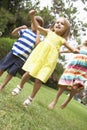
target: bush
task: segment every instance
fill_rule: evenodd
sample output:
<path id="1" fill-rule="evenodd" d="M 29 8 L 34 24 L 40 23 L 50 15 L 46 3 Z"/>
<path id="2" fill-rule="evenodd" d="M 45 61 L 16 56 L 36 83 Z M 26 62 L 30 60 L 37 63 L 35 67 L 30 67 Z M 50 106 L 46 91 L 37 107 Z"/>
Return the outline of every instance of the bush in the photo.
<path id="1" fill-rule="evenodd" d="M 17 39 L 5 38 L 1 37 L 0 40 L 0 61 L 4 58 L 11 49 L 13 45 L 13 44 L 16 40 Z M 19 75 L 23 75 L 24 73 L 24 71 L 20 68 L 19 72 L 18 70 Z"/>
<path id="2" fill-rule="evenodd" d="M 7 53 L 11 50 L 12 46 L 15 41 L 15 39 L 7 38 L 2 38 L 1 36 L 0 41 L 0 59 L 1 59 L 5 56 L 6 56 Z"/>

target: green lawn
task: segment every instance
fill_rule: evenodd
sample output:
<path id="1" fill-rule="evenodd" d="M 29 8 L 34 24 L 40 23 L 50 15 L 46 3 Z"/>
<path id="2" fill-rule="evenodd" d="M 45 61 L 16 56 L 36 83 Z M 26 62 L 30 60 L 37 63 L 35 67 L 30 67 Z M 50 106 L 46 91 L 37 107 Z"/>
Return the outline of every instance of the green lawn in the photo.
<path id="1" fill-rule="evenodd" d="M 20 81 L 20 79 L 16 77 L 10 81 L 10 83 L 2 90 L 4 91 L 0 92 L 0 130 L 87 130 L 87 107 L 79 103 L 73 99 L 70 103 L 65 109 L 61 110 L 60 108 L 60 104 L 61 104 L 64 99 L 65 101 L 66 96 L 65 94 L 63 95 L 62 96 L 59 102 L 56 106 L 52 111 L 47 108 L 48 105 L 56 95 L 56 90 L 50 88 L 44 85 L 43 85 L 32 103 L 28 108 L 24 108 L 22 104 L 25 99 L 27 98 L 31 91 L 33 86 L 33 84 L 32 82 L 28 83 L 26 83 L 24 88 L 19 95 L 14 97 L 14 96 L 11 95 L 11 92 Z M 0 83 L 1 83 L 6 74 L 6 72 L 0 79 Z"/>

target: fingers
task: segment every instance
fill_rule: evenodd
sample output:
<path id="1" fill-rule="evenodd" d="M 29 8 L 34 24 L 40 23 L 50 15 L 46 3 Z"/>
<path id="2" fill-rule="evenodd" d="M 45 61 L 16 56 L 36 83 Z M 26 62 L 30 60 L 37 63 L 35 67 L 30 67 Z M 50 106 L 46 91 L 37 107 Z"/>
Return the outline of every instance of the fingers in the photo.
<path id="1" fill-rule="evenodd" d="M 37 10 L 31 10 L 30 12 L 29 10 L 29 15 L 35 15 L 36 11 Z"/>

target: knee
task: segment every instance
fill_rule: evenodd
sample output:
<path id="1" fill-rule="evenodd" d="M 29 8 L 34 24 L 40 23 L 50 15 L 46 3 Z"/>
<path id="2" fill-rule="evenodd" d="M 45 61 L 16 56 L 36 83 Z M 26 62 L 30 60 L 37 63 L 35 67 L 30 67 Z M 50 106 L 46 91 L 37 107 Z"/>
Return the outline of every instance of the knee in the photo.
<path id="1" fill-rule="evenodd" d="M 38 79 L 37 79 L 34 81 L 38 84 L 42 84 L 42 81 Z"/>
<path id="2" fill-rule="evenodd" d="M 28 72 L 25 72 L 22 77 L 23 78 L 29 78 L 29 76 L 30 76 Z"/>

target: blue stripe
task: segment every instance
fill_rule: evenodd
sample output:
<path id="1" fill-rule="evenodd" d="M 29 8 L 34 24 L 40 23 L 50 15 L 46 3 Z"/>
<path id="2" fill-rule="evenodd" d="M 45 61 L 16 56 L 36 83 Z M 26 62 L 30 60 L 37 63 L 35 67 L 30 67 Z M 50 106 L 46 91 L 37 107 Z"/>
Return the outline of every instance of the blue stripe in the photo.
<path id="1" fill-rule="evenodd" d="M 36 38 L 36 34 L 30 30 L 30 31 L 25 30 L 24 32 L 27 34 L 28 34 L 34 37 L 35 38 Z"/>
<path id="2" fill-rule="evenodd" d="M 72 76 L 68 75 L 69 76 L 62 76 L 61 79 L 66 80 L 71 80 L 78 79 L 82 81 L 85 79 L 83 77 L 79 75 L 80 76 L 74 76 L 76 75 Z"/>
<path id="3" fill-rule="evenodd" d="M 28 40 L 26 44 L 25 41 L 23 41 L 20 39 L 17 40 L 17 42 L 21 43 L 26 46 L 28 46 L 30 42 L 31 43 L 34 45 L 35 43 L 35 41 L 31 40 L 31 39 L 26 37 L 26 38 L 24 37 L 26 36 L 22 37 L 23 38 L 26 40 L 27 39 Z"/>
<path id="4" fill-rule="evenodd" d="M 24 62 L 26 60 L 28 56 L 26 57 L 20 54 L 14 50 L 13 49 L 13 54 L 16 54 L 19 58 L 20 56 L 22 60 L 23 58 Z"/>
<path id="5" fill-rule="evenodd" d="M 17 54 L 19 58 L 20 57 L 22 59 L 26 60 L 26 57 L 28 57 L 29 53 L 30 54 L 32 50 L 35 46 L 36 39 L 36 35 L 33 31 L 32 33 L 32 30 L 26 29 L 27 30 L 22 29 L 22 30 L 18 32 L 21 34 L 22 34 L 19 38 L 14 44 L 12 50 L 13 50 L 13 54 L 17 56 Z M 17 53 L 16 49 L 17 47 L 18 51 Z M 23 56 L 26 54 L 27 56 Z M 26 50 L 25 48 L 26 46 Z"/>
<path id="6" fill-rule="evenodd" d="M 22 48 L 16 44 L 17 45 L 13 45 L 16 47 L 20 50 L 28 55 L 29 53 L 30 55 L 31 50 L 30 51 L 30 52 Z M 31 49 L 32 49 L 33 48 L 27 47 Z"/>
<path id="7" fill-rule="evenodd" d="M 87 67 L 87 66 L 86 62 L 82 61 L 77 61 L 79 62 L 75 61 L 73 61 L 68 65 L 77 65 L 83 67 L 81 66 Z"/>
<path id="8" fill-rule="evenodd" d="M 35 36 L 35 40 L 30 39 L 28 36 L 24 36 L 20 37 L 23 38 L 29 41 L 34 44 L 35 44 L 36 37 Z"/>
<path id="9" fill-rule="evenodd" d="M 16 42 L 18 42 L 23 45 L 31 49 L 34 47 L 34 44 L 31 45 L 24 42 L 24 41 L 19 40 Z M 19 47 L 19 45 L 15 43 L 14 46 L 18 45 Z"/>

